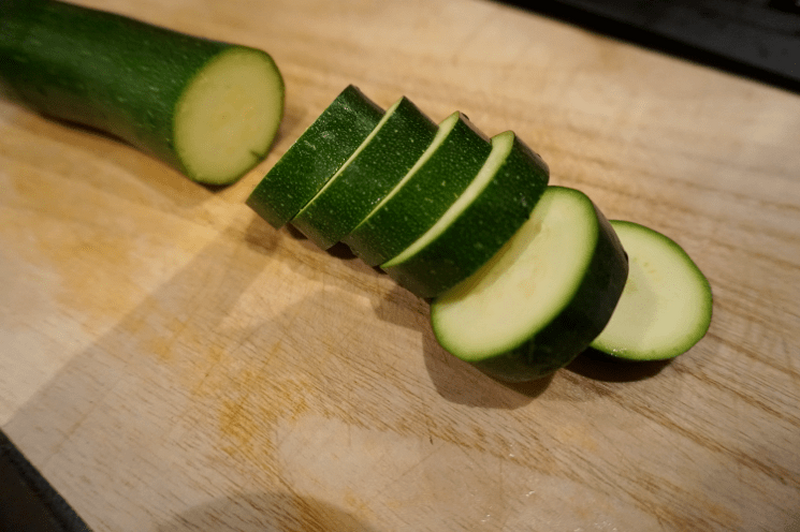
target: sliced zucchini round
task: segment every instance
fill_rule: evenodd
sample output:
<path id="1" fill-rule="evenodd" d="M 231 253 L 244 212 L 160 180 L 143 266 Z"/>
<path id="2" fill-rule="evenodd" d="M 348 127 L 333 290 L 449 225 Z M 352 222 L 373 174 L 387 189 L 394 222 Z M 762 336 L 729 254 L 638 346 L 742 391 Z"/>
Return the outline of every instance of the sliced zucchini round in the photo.
<path id="1" fill-rule="evenodd" d="M 431 324 L 437 340 L 447 351 L 498 379 L 509 381 L 528 381 L 547 376 L 567 364 L 583 351 L 608 323 L 625 284 L 628 268 L 625 252 L 609 222 L 586 195 L 574 189 L 552 186 L 546 190 L 529 219 L 495 256 L 476 273 L 434 300 L 431 305 Z"/>
<path id="2" fill-rule="evenodd" d="M 547 186 L 549 175 L 547 165 L 510 130 L 492 137 L 492 149 L 485 163 L 465 190 L 432 227 L 399 254 L 381 265 L 382 269 L 402 286 L 423 299 L 434 297 L 449 289 L 473 274 L 499 250 L 527 219 Z"/>
<path id="3" fill-rule="evenodd" d="M 311 200 L 290 222 L 323 250 L 329 248 L 354 229 L 369 213 L 402 179 L 431 143 L 437 131 L 436 124 L 406 97 L 402 97 L 388 109 L 379 123 L 352 155 Z"/>
<path id="4" fill-rule="evenodd" d="M 699 341 L 709 329 L 712 313 L 712 294 L 709 282 L 689 256 L 677 243 L 657 231 L 633 222 L 616 220 L 611 222 L 629 257 L 630 271 L 622 296 L 608 324 L 591 344 L 594 349 L 620 359 L 642 361 L 671 359 L 687 351 Z"/>
<path id="5" fill-rule="evenodd" d="M 247 205 L 274 227 L 280 228 L 295 216 L 310 201 L 371 133 L 380 121 L 384 113 L 382 109 L 362 93 L 357 87 L 350 85 L 344 89 L 316 120 L 312 123 L 283 155 L 252 192 L 246 201 Z"/>
<path id="6" fill-rule="evenodd" d="M 456 111 L 440 123 L 436 136 L 429 147 L 403 179 L 372 211 L 353 231 L 342 239 L 358 257 L 371 266 L 376 266 L 392 258 L 412 243 L 433 225 L 436 221 L 455 201 L 475 176 L 491 151 L 490 140 L 472 125 L 466 116 Z"/>

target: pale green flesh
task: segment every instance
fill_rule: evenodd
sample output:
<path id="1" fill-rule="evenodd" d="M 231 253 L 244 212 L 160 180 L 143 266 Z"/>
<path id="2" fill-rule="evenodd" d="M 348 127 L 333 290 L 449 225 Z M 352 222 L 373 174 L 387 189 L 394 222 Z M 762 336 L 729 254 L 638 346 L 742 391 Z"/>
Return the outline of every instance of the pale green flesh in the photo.
<path id="1" fill-rule="evenodd" d="M 483 166 L 475 178 L 459 197 L 431 228 L 413 243 L 395 257 L 381 265 L 388 268 L 404 262 L 423 249 L 445 231 L 450 225 L 481 193 L 491 181 L 497 171 L 509 155 L 513 146 L 514 136 L 513 132 L 505 132 L 492 137 L 492 150 Z"/>
<path id="2" fill-rule="evenodd" d="M 531 217 L 498 253 L 475 274 L 437 299 L 433 318 L 438 340 L 449 351 L 464 360 L 474 362 L 505 352 L 521 344 L 549 323 L 568 305 L 579 286 L 593 254 L 597 237 L 596 217 L 592 205 L 577 194 L 562 193 L 549 189 L 541 198 Z"/>
<path id="3" fill-rule="evenodd" d="M 210 184 L 226 184 L 243 175 L 264 158 L 277 132 L 283 113 L 283 82 L 272 60 L 263 52 L 240 47 L 232 47 L 210 61 L 192 80 L 177 105 L 174 123 L 175 149 L 189 176 L 198 181 Z"/>
<path id="4" fill-rule="evenodd" d="M 437 132 L 429 146 L 414 165 L 389 194 L 380 201 L 372 210 L 362 223 L 366 222 L 372 214 L 377 211 L 392 198 L 401 187 L 414 176 L 417 172 L 431 157 L 454 128 L 460 118 L 458 112 L 452 114 L 440 123 Z"/>
<path id="5" fill-rule="evenodd" d="M 378 133 L 400 105 L 402 101 L 402 97 L 389 107 L 374 129 L 344 163 L 338 170 L 309 202 L 308 205 L 297 214 L 296 218 L 303 218 L 308 209 L 314 202 L 316 198 L 322 195 L 343 172 L 350 164 L 364 149 Z"/>
<path id="6" fill-rule="evenodd" d="M 630 271 L 622 296 L 607 326 L 591 345 L 595 349 L 620 358 L 636 360 L 653 360 L 673 358 L 687 351 L 705 335 L 710 323 L 712 308 L 712 297 L 708 281 L 681 247 L 665 236 L 653 230 L 631 222 L 611 221 L 613 227 L 629 256 Z"/>

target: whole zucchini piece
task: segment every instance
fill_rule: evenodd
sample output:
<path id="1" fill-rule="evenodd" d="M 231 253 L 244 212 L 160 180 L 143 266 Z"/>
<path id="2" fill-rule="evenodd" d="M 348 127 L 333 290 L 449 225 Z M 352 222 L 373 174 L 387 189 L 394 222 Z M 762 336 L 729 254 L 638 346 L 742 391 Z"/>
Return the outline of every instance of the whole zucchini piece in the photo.
<path id="1" fill-rule="evenodd" d="M 215 185 L 231 184 L 261 161 L 266 155 L 279 128 L 284 106 L 284 82 L 275 62 L 266 52 L 254 48 L 195 37 L 114 14 L 51 0 L 3 0 L 0 4 L 0 89 L 44 115 L 93 128 L 115 136 L 171 165 L 198 182 Z"/>
<path id="2" fill-rule="evenodd" d="M 612 226 L 588 196 L 578 190 L 559 186 L 548 186 L 529 218 L 496 255 L 472 276 L 435 299 L 431 306 L 431 323 L 436 338 L 446 350 L 500 380 L 518 382 L 542 378 L 567 365 L 595 339 L 608 323 L 621 296 L 629 271 L 628 258 Z"/>

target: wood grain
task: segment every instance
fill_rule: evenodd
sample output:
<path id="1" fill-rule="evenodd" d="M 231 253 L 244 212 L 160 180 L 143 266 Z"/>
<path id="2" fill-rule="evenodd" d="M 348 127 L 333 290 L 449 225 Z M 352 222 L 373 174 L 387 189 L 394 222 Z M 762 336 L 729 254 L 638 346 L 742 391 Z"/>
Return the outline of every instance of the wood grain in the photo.
<path id="1" fill-rule="evenodd" d="M 434 530 L 512 531 L 637 530 L 800 531 L 800 121 L 800 96 L 617 42 L 515 9 L 479 0 L 376 2 L 367 0 L 319 1 L 87 0 L 83 2 L 189 32 L 258 46 L 272 53 L 287 80 L 287 116 L 269 158 L 237 184 L 219 191 L 205 188 L 114 140 L 45 119 L 0 100 L 0 343 L 0 425 L 95 531 Z M 280 155 L 349 82 L 386 107 L 404 94 L 437 121 L 458 109 L 489 135 L 511 128 L 550 163 L 553 183 L 582 188 L 610 218 L 638 220 L 671 236 L 686 249 L 709 278 L 716 299 L 709 334 L 691 351 L 669 364 L 620 365 L 583 356 L 549 380 L 518 386 L 501 385 L 445 353 L 432 338 L 425 304 L 339 248 L 324 253 L 290 230 L 276 231 L 254 215 L 242 202 Z"/>

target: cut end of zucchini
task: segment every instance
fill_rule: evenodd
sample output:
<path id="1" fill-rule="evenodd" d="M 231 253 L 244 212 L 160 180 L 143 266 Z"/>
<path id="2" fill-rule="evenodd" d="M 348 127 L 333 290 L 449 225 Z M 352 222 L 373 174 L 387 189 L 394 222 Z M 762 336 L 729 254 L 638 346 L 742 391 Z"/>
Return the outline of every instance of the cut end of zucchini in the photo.
<path id="1" fill-rule="evenodd" d="M 284 101 L 284 84 L 278 68 L 268 54 L 259 50 L 243 47 L 232 47 L 213 59 L 199 71 L 189 84 L 177 105 L 174 125 L 175 149 L 187 175 L 198 182 L 214 185 L 224 185 L 234 182 L 264 159 L 276 135 L 283 115 Z"/>
<path id="2" fill-rule="evenodd" d="M 591 203 L 580 201 L 560 200 L 559 196 L 548 192 L 541 199 L 532 216 L 497 254 L 474 275 L 439 298 L 435 307 L 441 331 L 456 331 L 456 323 L 468 323 L 478 317 L 481 326 L 460 328 L 458 335 L 441 339 L 467 361 L 475 361 L 490 355 L 506 352 L 520 345 L 530 337 L 532 331 L 542 328 L 563 310 L 577 290 L 594 252 L 598 229 L 596 224 L 572 223 L 577 219 L 595 217 Z"/>
<path id="3" fill-rule="evenodd" d="M 588 197 L 576 190 L 560 187 L 549 187 L 533 211 L 532 216 L 495 256 L 475 274 L 434 300 L 431 307 L 431 323 L 438 341 L 449 352 L 501 380 L 522 381 L 542 378 L 566 365 L 588 345 L 606 325 L 621 294 L 627 274 L 627 263 L 623 249 L 612 228 Z"/>
<path id="4" fill-rule="evenodd" d="M 644 361 L 671 359 L 687 351 L 705 335 L 710 325 L 712 310 L 712 294 L 708 281 L 688 255 L 678 244 L 661 233 L 636 223 L 616 220 L 611 222 L 629 256 L 630 272 L 621 298 L 607 326 L 591 344 L 594 349 L 619 359 Z"/>

